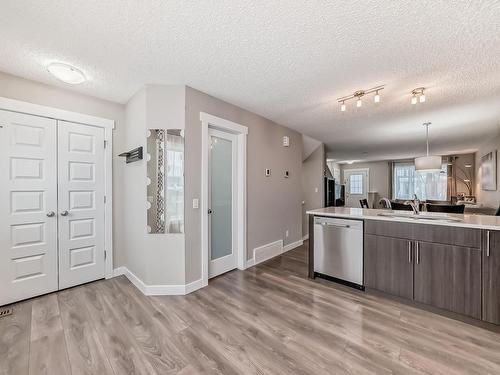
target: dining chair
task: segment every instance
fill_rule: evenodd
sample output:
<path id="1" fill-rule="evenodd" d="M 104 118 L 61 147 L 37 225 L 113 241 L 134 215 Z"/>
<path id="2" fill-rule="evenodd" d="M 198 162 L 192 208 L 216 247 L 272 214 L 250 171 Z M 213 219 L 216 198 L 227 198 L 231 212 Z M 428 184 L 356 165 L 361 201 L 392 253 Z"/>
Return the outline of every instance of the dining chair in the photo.
<path id="1" fill-rule="evenodd" d="M 362 208 L 369 208 L 369 205 L 367 200 L 366 198 L 364 199 L 360 199 L 360 202 L 359 200 L 361 207 Z"/>
<path id="2" fill-rule="evenodd" d="M 464 213 L 465 205 L 463 204 L 458 205 L 436 204 L 427 204 L 427 211 L 430 212 L 454 213 L 458 214 L 462 214 Z"/>

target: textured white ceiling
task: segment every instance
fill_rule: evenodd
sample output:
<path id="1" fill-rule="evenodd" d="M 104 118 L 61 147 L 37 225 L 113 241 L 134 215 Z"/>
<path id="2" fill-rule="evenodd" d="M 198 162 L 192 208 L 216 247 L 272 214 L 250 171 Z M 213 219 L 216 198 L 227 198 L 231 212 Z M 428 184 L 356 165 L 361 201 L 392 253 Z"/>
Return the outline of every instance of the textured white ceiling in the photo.
<path id="1" fill-rule="evenodd" d="M 74 0 L 2 0 L 0 11 L 0 70 L 24 77 L 65 87 L 46 72 L 45 67 L 51 61 L 63 61 L 77 66 L 87 74 L 89 81 L 72 89 L 103 98 L 124 103 L 145 83 L 186 84 L 272 119 L 326 143 L 330 156 L 339 159 L 375 159 L 421 154 L 424 150 L 422 121 L 432 121 L 431 144 L 435 152 L 460 151 L 473 148 L 497 131 L 500 111 L 500 1 L 423 0 L 419 1 L 263 1 L 208 0 L 204 1 Z M 386 84 L 381 104 L 366 103 L 360 111 L 350 107 L 345 114 L 338 111 L 336 98 L 378 84 Z M 409 106 L 409 90 L 419 86 L 426 86 L 428 102 L 422 105 Z"/>

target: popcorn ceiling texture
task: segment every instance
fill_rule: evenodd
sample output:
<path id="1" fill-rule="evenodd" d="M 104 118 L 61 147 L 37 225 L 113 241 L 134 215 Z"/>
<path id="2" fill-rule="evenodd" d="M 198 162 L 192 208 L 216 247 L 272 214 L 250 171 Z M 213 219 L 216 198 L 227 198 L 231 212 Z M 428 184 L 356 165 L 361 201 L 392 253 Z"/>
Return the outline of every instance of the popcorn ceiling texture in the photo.
<path id="1" fill-rule="evenodd" d="M 500 84 L 500 1 L 429 1 L 255 1 L 215 0 L 211 1 L 63 0 L 3 0 L 0 13 L 1 42 L 0 71 L 59 86 L 66 86 L 49 75 L 44 66 L 53 60 L 74 64 L 87 74 L 89 81 L 71 89 L 123 104 L 146 83 L 167 84 L 185 84 L 264 116 L 325 142 L 330 156 L 338 159 L 359 157 L 360 151 L 369 159 L 424 153 L 424 133 L 420 125 L 424 121 L 432 121 L 431 144 L 435 152 L 442 152 L 473 149 L 498 131 Z M 349 102 L 347 112 L 340 114 L 335 98 L 378 84 L 387 84 L 380 104 L 375 106 L 368 97 L 359 111 Z M 419 86 L 427 87 L 428 103 L 410 107 L 410 90 Z"/>

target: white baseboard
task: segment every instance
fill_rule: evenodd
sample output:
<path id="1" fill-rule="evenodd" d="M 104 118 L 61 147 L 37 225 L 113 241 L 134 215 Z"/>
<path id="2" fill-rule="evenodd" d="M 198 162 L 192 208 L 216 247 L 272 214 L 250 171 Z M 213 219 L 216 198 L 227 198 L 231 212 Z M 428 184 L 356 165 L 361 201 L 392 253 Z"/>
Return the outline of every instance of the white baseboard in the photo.
<path id="1" fill-rule="evenodd" d="M 283 240 L 279 240 L 268 244 L 258 247 L 253 250 L 253 258 L 247 260 L 246 264 L 246 268 L 251 267 L 275 257 L 293 249 L 303 244 L 303 240 L 299 240 L 283 246 Z"/>
<path id="2" fill-rule="evenodd" d="M 254 248 L 253 253 L 254 265 L 263 262 L 276 256 L 282 254 L 283 244 L 283 240 L 279 240 L 268 244 Z"/>
<path id="3" fill-rule="evenodd" d="M 282 252 L 283 253 L 291 250 L 302 245 L 303 245 L 303 240 L 298 240 L 283 247 Z"/>
<path id="4" fill-rule="evenodd" d="M 307 234 L 303 236 L 303 241 L 305 241 L 309 239 L 309 234 Z"/>
<path id="5" fill-rule="evenodd" d="M 255 259 L 253 258 L 249 259 L 246 262 L 246 268 L 249 268 L 255 265 Z"/>
<path id="6" fill-rule="evenodd" d="M 150 285 L 146 284 L 134 274 L 126 267 L 119 267 L 113 270 L 113 276 L 118 276 L 122 275 L 126 276 L 131 283 L 145 295 L 149 296 L 164 295 L 185 295 L 190 293 L 202 287 L 202 280 L 200 279 L 190 283 L 183 285 Z"/>

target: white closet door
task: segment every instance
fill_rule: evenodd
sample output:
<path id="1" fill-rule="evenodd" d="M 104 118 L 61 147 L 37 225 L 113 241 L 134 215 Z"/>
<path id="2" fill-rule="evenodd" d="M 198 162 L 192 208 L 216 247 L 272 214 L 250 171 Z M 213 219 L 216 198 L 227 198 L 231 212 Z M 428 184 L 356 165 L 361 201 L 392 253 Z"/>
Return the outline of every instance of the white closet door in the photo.
<path id="1" fill-rule="evenodd" d="M 58 286 L 57 263 L 57 193 L 56 124 L 55 120 L 0 110 L 0 171 L 1 175 L 0 192 L 0 305 L 6 304 L 57 290 Z"/>
<path id="2" fill-rule="evenodd" d="M 104 129 L 67 122 L 58 121 L 58 163 L 59 247 L 59 289 L 65 288 L 102 278 L 105 276 L 104 229 Z"/>

